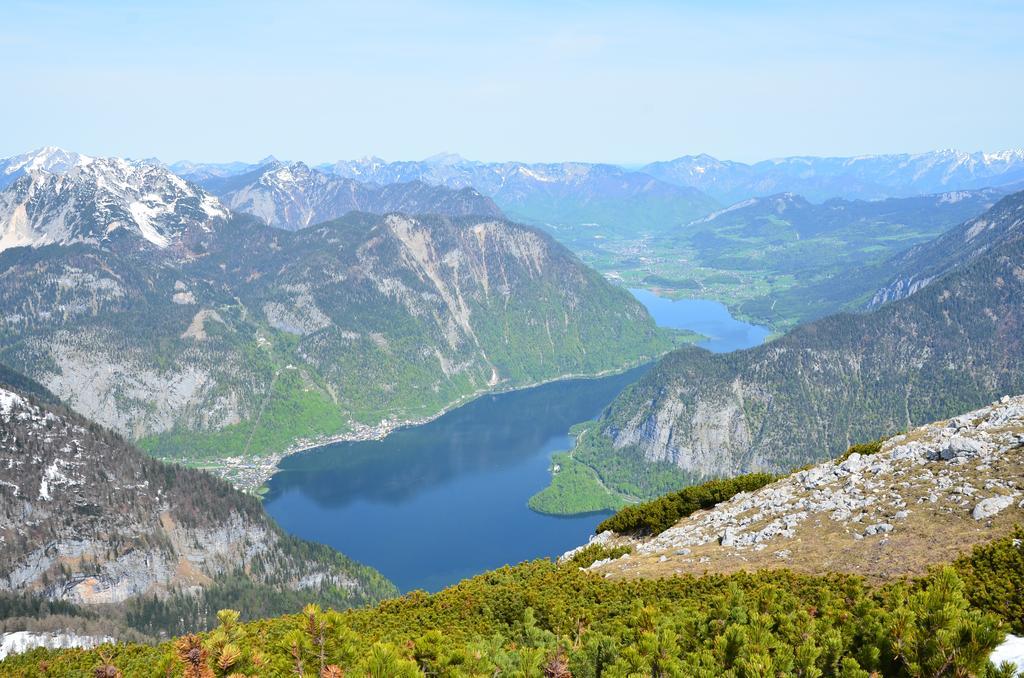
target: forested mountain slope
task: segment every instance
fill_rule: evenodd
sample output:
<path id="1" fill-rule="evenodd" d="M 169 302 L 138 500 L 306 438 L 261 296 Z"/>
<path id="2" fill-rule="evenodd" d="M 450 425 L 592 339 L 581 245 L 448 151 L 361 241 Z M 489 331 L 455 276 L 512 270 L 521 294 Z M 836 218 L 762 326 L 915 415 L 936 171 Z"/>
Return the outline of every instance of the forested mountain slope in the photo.
<path id="1" fill-rule="evenodd" d="M 890 260 L 884 267 L 889 279 L 872 297 L 870 306 L 874 307 L 886 302 L 906 297 L 932 280 L 988 251 L 996 249 L 1009 240 L 1020 238 L 1024 232 L 1024 207 L 1019 193 L 1000 202 L 991 210 L 980 216 L 966 221 L 958 227 L 929 242 L 921 244 Z"/>
<path id="2" fill-rule="evenodd" d="M 852 442 L 870 439 L 975 407 L 999 395 L 1024 391 L 1024 242 L 1018 227 L 1024 194 L 1017 193 L 1005 199 L 978 222 L 987 224 L 990 245 L 984 252 L 906 298 L 863 314 L 840 314 L 801 326 L 774 342 L 738 353 L 718 355 L 695 349 L 681 349 L 665 357 L 635 385 L 613 402 L 576 456 L 597 469 L 606 483 L 647 496 L 669 489 L 656 478 L 668 483 L 759 469 L 782 471 L 840 452 Z M 669 471 L 667 480 L 657 471 Z"/>
<path id="3" fill-rule="evenodd" d="M 388 420 L 415 420 L 434 415 L 449 405 L 486 390 L 527 384 L 566 375 L 617 369 L 663 352 L 671 345 L 638 302 L 583 265 L 565 249 L 540 232 L 499 219 L 356 215 L 296 232 L 266 227 L 247 217 L 232 217 L 164 249 L 142 237 L 11 248 L 0 253 L 0 353 L 5 361 L 42 383 L 80 412 L 164 455 L 200 457 L 280 452 L 298 440 L 347 433 Z"/>
<path id="4" fill-rule="evenodd" d="M 285 535 L 264 513 L 258 500 L 205 473 L 152 460 L 112 432 L 55 403 L 47 403 L 7 382 L 30 383 L 4 370 L 0 387 L 0 586 L 0 592 L 81 605 L 116 604 L 109 612 L 115 617 L 179 597 L 159 624 L 152 615 L 138 627 L 147 632 L 204 628 L 225 588 L 257 602 L 246 614 L 296 610 L 310 597 L 343 606 L 372 602 L 395 593 L 395 588 L 376 571 L 355 563 L 328 548 Z"/>

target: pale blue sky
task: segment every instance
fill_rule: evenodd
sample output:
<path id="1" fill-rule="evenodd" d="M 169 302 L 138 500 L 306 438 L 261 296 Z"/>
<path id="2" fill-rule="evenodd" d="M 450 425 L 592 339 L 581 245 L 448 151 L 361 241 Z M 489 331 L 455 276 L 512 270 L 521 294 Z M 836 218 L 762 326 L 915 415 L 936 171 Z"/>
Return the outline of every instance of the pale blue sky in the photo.
<path id="1" fill-rule="evenodd" d="M 953 148 L 985 150 L 1024 146 L 1024 4 L 1018 1 L 838 2 L 594 2 L 549 0 L 534 2 L 225 2 L 190 0 L 167 2 L 4 0 L 0 7 L 0 157 L 51 143 L 91 154 L 207 160 L 256 159 L 267 154 L 316 162 L 374 154 L 389 159 L 416 159 L 445 150 L 482 160 L 566 160 L 640 162 L 700 152 L 747 161 L 792 154 L 840 155 Z"/>

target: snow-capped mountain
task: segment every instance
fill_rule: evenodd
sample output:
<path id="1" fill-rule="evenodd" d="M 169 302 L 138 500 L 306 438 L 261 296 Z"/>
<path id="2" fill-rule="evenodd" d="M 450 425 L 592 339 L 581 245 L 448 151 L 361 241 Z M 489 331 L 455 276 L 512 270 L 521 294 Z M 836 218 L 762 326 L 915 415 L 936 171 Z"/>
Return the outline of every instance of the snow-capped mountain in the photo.
<path id="1" fill-rule="evenodd" d="M 21 177 L 33 171 L 42 170 L 54 173 L 64 172 L 82 162 L 85 157 L 77 153 L 67 151 L 57 147 L 49 146 L 38 150 L 0 160 L 0 188 L 5 187 Z"/>
<path id="2" fill-rule="evenodd" d="M 440 154 L 420 161 L 399 161 L 389 162 L 373 156 L 351 161 L 340 161 L 336 163 L 318 166 L 318 168 L 342 177 L 382 184 L 406 182 L 418 180 L 433 184 L 457 188 L 472 186 L 487 194 L 492 194 L 502 185 L 500 168 L 505 165 L 518 163 L 486 163 L 467 160 L 455 154 Z"/>
<path id="3" fill-rule="evenodd" d="M 127 234 L 138 236 L 159 248 L 172 247 L 190 233 L 210 230 L 216 222 L 226 219 L 229 214 L 216 198 L 156 163 L 131 161 L 119 158 L 93 158 L 54 148 L 46 149 L 0 162 L 8 176 L 19 175 L 0 191 L 0 250 L 21 246 L 38 246 L 79 242 L 100 243 Z"/>
<path id="4" fill-rule="evenodd" d="M 993 153 L 944 150 L 915 154 L 869 155 L 854 157 L 816 157 L 798 156 L 775 159 L 749 164 L 718 160 L 708 155 L 686 156 L 645 166 L 642 171 L 669 183 L 696 188 L 722 200 L 736 200 L 793 191 L 815 201 L 836 197 L 870 199 L 919 195 L 978 188 L 1006 186 L 1024 181 L 1024 148 Z"/>
<path id="5" fill-rule="evenodd" d="M 409 214 L 431 213 L 450 216 L 471 215 L 501 217 L 501 212 L 493 202 L 469 186 L 457 190 L 416 181 L 380 185 L 337 176 L 313 169 L 301 162 L 289 163 L 274 161 L 251 172 L 229 177 L 212 177 L 201 182 L 209 190 L 217 195 L 232 210 L 253 215 L 270 225 L 294 230 L 340 217 L 353 210 L 378 214 L 401 212 Z"/>
<path id="6" fill-rule="evenodd" d="M 417 161 L 388 161 L 374 156 L 315 166 L 319 170 L 358 181 L 385 184 L 417 181 L 454 188 L 472 187 L 493 198 L 504 210 L 513 199 L 507 196 L 530 186 L 535 189 L 617 179 L 623 189 L 638 184 L 638 177 L 648 176 L 673 186 L 694 188 L 727 205 L 748 198 L 795 192 L 816 203 L 834 197 L 868 200 L 1007 186 L 1024 182 L 1024 149 L 972 153 L 948 149 L 915 154 L 889 154 L 848 157 L 793 156 L 748 163 L 718 159 L 705 153 L 651 163 L 636 171 L 609 164 L 569 162 L 543 163 L 472 161 L 447 152 Z M 194 182 L 214 177 L 231 177 L 250 172 L 273 161 L 272 156 L 255 164 L 237 163 L 209 164 L 181 162 L 170 165 L 173 170 Z"/>

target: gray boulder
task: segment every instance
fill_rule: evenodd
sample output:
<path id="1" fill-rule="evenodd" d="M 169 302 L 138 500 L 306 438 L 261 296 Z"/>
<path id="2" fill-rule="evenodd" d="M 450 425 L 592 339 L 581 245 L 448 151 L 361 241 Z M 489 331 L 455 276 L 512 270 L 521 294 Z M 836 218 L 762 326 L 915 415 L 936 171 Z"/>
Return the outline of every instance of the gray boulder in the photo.
<path id="1" fill-rule="evenodd" d="M 993 517 L 1012 505 L 1014 501 L 1013 497 L 1008 495 L 1002 495 L 985 499 L 979 502 L 973 509 L 972 516 L 975 520 L 983 520 Z"/>

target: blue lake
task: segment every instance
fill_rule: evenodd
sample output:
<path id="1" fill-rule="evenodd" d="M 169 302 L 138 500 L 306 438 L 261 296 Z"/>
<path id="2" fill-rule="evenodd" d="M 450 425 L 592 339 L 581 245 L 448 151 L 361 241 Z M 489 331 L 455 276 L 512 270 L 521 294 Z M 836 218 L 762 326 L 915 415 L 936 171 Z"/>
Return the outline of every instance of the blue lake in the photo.
<path id="1" fill-rule="evenodd" d="M 555 382 L 529 389 L 479 398 L 427 424 L 398 430 L 382 440 L 332 444 L 285 458 L 278 473 L 271 479 L 264 506 L 285 530 L 295 535 L 332 546 L 358 561 L 374 566 L 404 591 L 419 588 L 434 591 L 490 568 L 559 554 L 585 541 L 601 518 L 600 514 L 560 518 L 537 514 L 528 508 L 525 501 L 548 483 L 551 452 L 568 449 L 571 441 L 566 431 L 574 424 L 595 417 L 624 387 L 639 378 L 646 367 L 600 379 Z"/>
<path id="2" fill-rule="evenodd" d="M 629 290 L 649 311 L 659 326 L 680 329 L 689 329 L 709 338 L 697 344 L 715 353 L 728 352 L 749 348 L 763 343 L 770 333 L 768 328 L 747 323 L 733 318 L 725 305 L 716 301 L 693 299 L 675 300 L 659 296 L 648 290 L 642 289 Z"/>
<path id="3" fill-rule="evenodd" d="M 548 484 L 550 453 L 570 448 L 567 431 L 573 424 L 596 417 L 624 387 L 641 377 L 647 366 L 618 375 L 598 379 L 562 381 L 524 390 L 479 398 L 429 423 L 396 431 L 383 440 L 331 444 L 285 458 L 270 483 L 264 506 L 288 533 L 332 546 L 356 560 L 375 567 L 404 591 L 420 588 L 435 591 L 489 569 L 540 557 L 552 557 L 585 542 L 603 515 L 589 515 L 561 518 L 542 515 L 528 509 L 527 499 Z M 661 325 L 695 330 L 709 337 L 708 349 L 727 352 L 762 342 L 768 331 L 730 319 L 724 306 L 710 302 L 673 302 L 643 291 L 633 291 Z"/>

